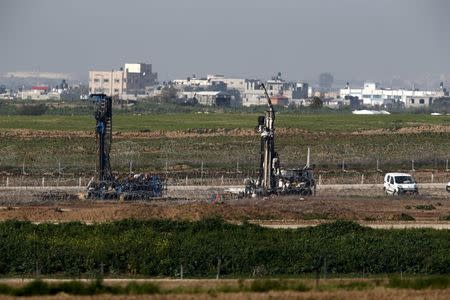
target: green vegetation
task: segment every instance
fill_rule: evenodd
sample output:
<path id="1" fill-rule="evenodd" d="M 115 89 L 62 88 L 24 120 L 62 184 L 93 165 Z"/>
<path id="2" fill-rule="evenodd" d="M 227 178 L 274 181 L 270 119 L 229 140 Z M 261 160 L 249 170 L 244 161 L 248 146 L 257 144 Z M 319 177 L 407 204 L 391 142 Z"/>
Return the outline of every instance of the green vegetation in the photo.
<path id="1" fill-rule="evenodd" d="M 61 274 L 68 276 L 90 276 L 107 275 L 177 276 L 182 265 L 185 277 L 214 277 L 220 265 L 220 275 L 238 277 L 264 273 L 264 276 L 296 276 L 324 271 L 328 274 L 347 274 L 351 273 L 380 274 L 401 272 L 415 274 L 450 274 L 450 232 L 427 229 L 389 230 L 376 230 L 362 227 L 352 222 L 340 221 L 315 227 L 292 230 L 269 229 L 249 224 L 233 225 L 214 218 L 197 222 L 159 220 L 143 221 L 128 220 L 111 223 L 84 225 L 79 223 L 47 224 L 36 225 L 26 222 L 9 221 L 0 224 L 0 275 L 30 275 L 36 272 L 44 275 Z"/>
<path id="2" fill-rule="evenodd" d="M 156 294 L 161 292 L 158 285 L 151 283 L 138 284 L 133 282 L 123 286 L 116 285 L 114 286 L 103 284 L 101 280 L 97 280 L 90 283 L 84 283 L 79 281 L 75 281 L 52 284 L 39 280 L 35 280 L 21 287 L 11 287 L 7 285 L 0 285 L 0 294 L 21 297 L 28 296 L 51 295 L 62 293 L 74 295 L 81 295 L 85 296 L 89 295 L 106 294 L 127 294 L 131 295 L 150 294 Z"/>
<path id="3" fill-rule="evenodd" d="M 313 132 L 333 132 L 338 133 L 372 129 L 397 129 L 405 127 L 413 127 L 425 124 L 448 125 L 450 121 L 450 116 L 439 116 L 404 114 L 394 115 L 382 115 L 366 116 L 346 114 L 316 114 L 312 115 L 292 114 L 285 114 L 279 113 L 277 117 L 276 128 L 298 128 Z M 255 129 L 258 113 L 179 113 L 177 114 L 156 114 L 152 115 L 138 114 L 116 114 L 113 118 L 114 131 L 128 132 L 133 131 L 154 131 L 158 130 L 169 131 L 173 130 L 212 129 L 224 128 L 229 129 L 239 128 L 248 129 Z M 24 129 L 47 130 L 65 130 L 70 131 L 93 130 L 95 124 L 92 114 L 85 115 L 52 115 L 32 116 L 12 115 L 0 117 L 0 129 Z"/>
<path id="4" fill-rule="evenodd" d="M 419 290 L 426 289 L 443 289 L 450 288 L 450 278 L 447 276 L 435 276 L 412 278 L 401 278 L 397 276 L 394 276 L 389 279 L 388 287 L 392 288 L 411 289 Z"/>
<path id="5" fill-rule="evenodd" d="M 247 280 L 241 279 L 236 282 L 220 283 L 203 286 L 201 282 L 175 287 L 161 287 L 161 284 L 153 282 L 145 282 L 141 283 L 133 282 L 126 284 L 105 284 L 100 278 L 89 282 L 70 281 L 55 283 L 39 280 L 32 281 L 22 286 L 11 286 L 4 284 L 0 284 L 0 295 L 6 295 L 18 297 L 53 295 L 63 294 L 85 296 L 104 294 L 117 295 L 147 295 L 154 294 L 167 295 L 188 294 L 195 295 L 206 294 L 214 296 L 220 293 L 264 293 L 272 291 L 289 291 L 300 292 L 317 291 L 321 292 L 326 291 L 352 290 L 365 291 L 378 287 L 384 287 L 394 289 L 412 289 L 416 290 L 433 289 L 450 289 L 450 278 L 446 276 L 435 276 L 406 277 L 392 276 L 388 280 L 382 279 L 346 279 L 335 281 L 324 280 L 313 285 L 311 279 L 261 279 Z"/>

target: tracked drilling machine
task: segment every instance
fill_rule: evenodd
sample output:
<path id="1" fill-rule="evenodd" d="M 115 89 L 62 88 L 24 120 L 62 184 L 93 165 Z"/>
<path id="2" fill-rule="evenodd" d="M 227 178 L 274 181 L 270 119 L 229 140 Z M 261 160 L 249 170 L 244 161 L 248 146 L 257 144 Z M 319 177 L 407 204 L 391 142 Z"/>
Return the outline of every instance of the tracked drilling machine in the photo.
<path id="1" fill-rule="evenodd" d="M 275 111 L 268 93 L 264 84 L 261 84 L 267 100 L 267 109 L 264 116 L 258 116 L 258 122 L 257 131 L 260 135 L 260 155 L 259 174 L 257 180 L 247 179 L 244 182 L 245 188 L 244 195 L 249 196 L 280 194 L 292 194 L 311 195 L 315 190 L 315 182 L 312 169 L 309 164 L 309 155 L 307 165 L 301 169 L 282 169 L 278 155 L 275 149 Z"/>
<path id="2" fill-rule="evenodd" d="M 95 105 L 95 111 L 94 116 L 96 120 L 97 160 L 97 174 L 96 178 L 92 178 L 88 185 L 88 190 L 87 197 L 91 199 L 112 199 L 135 200 L 147 200 L 156 197 L 161 197 L 165 189 L 165 182 L 159 176 L 146 174 L 129 174 L 125 178 L 121 179 L 112 174 L 110 163 L 110 154 L 112 142 L 112 98 L 102 94 L 91 94 L 90 97 L 93 101 Z"/>

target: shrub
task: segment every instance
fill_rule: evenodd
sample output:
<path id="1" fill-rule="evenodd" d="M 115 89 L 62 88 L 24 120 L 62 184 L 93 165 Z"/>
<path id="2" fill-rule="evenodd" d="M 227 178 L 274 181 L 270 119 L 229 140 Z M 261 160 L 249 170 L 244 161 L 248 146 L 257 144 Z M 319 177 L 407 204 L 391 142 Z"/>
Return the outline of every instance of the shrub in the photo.
<path id="1" fill-rule="evenodd" d="M 45 104 L 39 104 L 37 105 L 23 105 L 16 108 L 17 114 L 22 115 L 34 115 L 34 116 L 38 115 L 42 115 L 46 113 L 48 108 L 47 107 Z"/>
<path id="2" fill-rule="evenodd" d="M 259 279 L 253 281 L 250 286 L 250 291 L 255 292 L 264 292 L 282 290 L 286 290 L 287 288 L 286 282 L 281 280 L 265 279 Z"/>
<path id="3" fill-rule="evenodd" d="M 354 282 L 346 283 L 341 283 L 336 286 L 340 289 L 351 290 L 365 290 L 373 286 L 372 285 L 372 284 L 368 282 L 362 281 L 352 281 Z"/>
<path id="4" fill-rule="evenodd" d="M 389 278 L 388 287 L 395 288 L 410 289 L 414 289 L 418 290 L 431 288 L 436 289 L 445 289 L 450 287 L 450 278 L 446 276 L 435 276 L 415 278 L 410 278 L 402 279 L 397 276 Z"/>
<path id="5" fill-rule="evenodd" d="M 450 221 L 450 215 L 445 215 L 447 216 L 443 216 L 439 219 L 446 221 Z"/>
<path id="6" fill-rule="evenodd" d="M 415 218 L 410 215 L 403 213 L 402 213 L 398 215 L 394 215 L 392 219 L 396 221 L 415 221 Z"/>
<path id="7" fill-rule="evenodd" d="M 149 283 L 139 284 L 132 282 L 126 286 L 125 290 L 127 294 L 135 294 L 139 295 L 144 294 L 156 294 L 161 292 L 159 286 L 153 283 Z"/>
<path id="8" fill-rule="evenodd" d="M 433 210 L 437 208 L 431 204 L 429 205 L 416 205 L 415 208 L 419 210 Z"/>

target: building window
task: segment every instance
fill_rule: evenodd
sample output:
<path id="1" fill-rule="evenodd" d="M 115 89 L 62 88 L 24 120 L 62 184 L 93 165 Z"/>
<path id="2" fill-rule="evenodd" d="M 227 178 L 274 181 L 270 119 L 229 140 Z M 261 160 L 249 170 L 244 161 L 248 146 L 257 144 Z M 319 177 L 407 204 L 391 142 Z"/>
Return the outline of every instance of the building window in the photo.
<path id="1" fill-rule="evenodd" d="M 121 81 L 119 79 L 115 79 L 114 81 L 115 83 L 119 83 Z"/>
<path id="2" fill-rule="evenodd" d="M 106 83 L 110 82 L 109 81 L 109 79 L 104 79 L 103 81 Z"/>
<path id="3" fill-rule="evenodd" d="M 95 77 L 94 82 L 99 82 L 99 80 L 100 79 L 96 78 Z"/>
<path id="4" fill-rule="evenodd" d="M 415 102 L 415 100 L 414 99 L 410 99 L 411 104 L 414 104 Z"/>
<path id="5" fill-rule="evenodd" d="M 114 89 L 114 92 L 117 92 L 115 93 L 119 92 L 119 89 Z"/>
<path id="6" fill-rule="evenodd" d="M 419 102 L 420 104 L 424 104 L 425 102 L 425 100 L 424 99 L 420 99 Z"/>

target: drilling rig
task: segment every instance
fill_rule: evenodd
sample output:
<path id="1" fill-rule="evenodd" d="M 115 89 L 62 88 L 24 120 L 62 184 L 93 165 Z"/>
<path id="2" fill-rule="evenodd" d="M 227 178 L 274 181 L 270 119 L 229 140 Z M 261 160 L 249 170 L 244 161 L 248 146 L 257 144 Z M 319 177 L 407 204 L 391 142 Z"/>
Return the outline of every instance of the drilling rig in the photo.
<path id="1" fill-rule="evenodd" d="M 98 182 L 110 181 L 112 178 L 110 162 L 110 155 L 112 140 L 112 98 L 102 94 L 93 94 L 91 97 L 96 107 L 94 116 L 96 120 L 96 129 L 97 151 L 98 159 L 97 163 L 98 177 Z"/>
<path id="2" fill-rule="evenodd" d="M 95 128 L 97 145 L 97 159 L 96 178 L 92 178 L 88 185 L 87 199 L 110 199 L 133 200 L 147 200 L 156 197 L 161 197 L 165 189 L 165 182 L 159 176 L 146 174 L 129 174 L 123 179 L 113 176 L 110 163 L 110 154 L 112 143 L 112 98 L 102 94 L 91 94 L 90 97 L 93 101 L 95 106 L 95 111 L 94 115 L 96 122 Z"/>
<path id="3" fill-rule="evenodd" d="M 275 149 L 275 111 L 268 93 L 264 84 L 261 84 L 267 101 L 267 109 L 264 116 L 258 116 L 258 122 L 257 131 L 260 135 L 260 158 L 258 180 L 246 179 L 244 182 L 245 188 L 244 195 L 249 196 L 266 195 L 279 194 L 277 195 L 289 194 L 312 195 L 315 191 L 315 183 L 313 171 L 309 164 L 309 156 L 305 167 L 301 169 L 281 169 L 280 159 Z"/>

